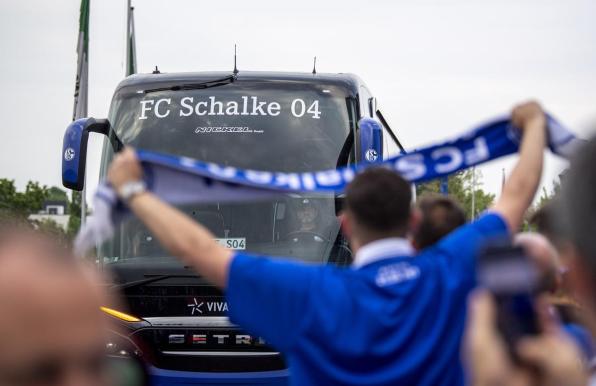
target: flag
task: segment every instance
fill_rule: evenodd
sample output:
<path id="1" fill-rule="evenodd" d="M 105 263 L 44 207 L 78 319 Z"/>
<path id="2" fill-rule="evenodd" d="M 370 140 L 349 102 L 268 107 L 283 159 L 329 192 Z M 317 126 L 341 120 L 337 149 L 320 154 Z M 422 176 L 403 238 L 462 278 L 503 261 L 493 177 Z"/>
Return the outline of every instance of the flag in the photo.
<path id="1" fill-rule="evenodd" d="M 137 72 L 136 53 L 135 31 L 134 24 L 134 8 L 130 4 L 130 0 L 128 1 L 127 20 L 127 37 L 126 35 L 127 42 L 126 65 L 126 71 L 125 75 L 128 76 Z"/>
<path id="2" fill-rule="evenodd" d="M 90 0 L 82 0 L 80 8 L 79 29 L 77 48 L 77 71 L 76 75 L 74 99 L 73 116 L 73 121 L 87 117 L 88 113 L 88 75 L 89 31 Z M 81 225 L 84 225 L 86 221 L 86 187 L 83 185 L 81 204 Z"/>
<path id="3" fill-rule="evenodd" d="M 505 170 L 506 169 L 502 168 L 502 172 L 501 189 L 501 193 L 502 193 L 505 186 L 506 179 L 505 176 Z"/>
<path id="4" fill-rule="evenodd" d="M 73 121 L 82 118 L 87 117 L 88 99 L 88 62 L 89 32 L 89 20 L 90 0 L 82 0 L 81 2 L 79 24 L 79 31 L 77 47 L 77 68 L 74 98 Z"/>
<path id="5" fill-rule="evenodd" d="M 323 194 L 340 194 L 355 175 L 368 167 L 383 167 L 395 171 L 411 182 L 421 182 L 444 177 L 462 170 L 517 152 L 520 138 L 518 131 L 506 117 L 489 122 L 461 135 L 453 140 L 427 146 L 406 154 L 402 154 L 375 164 L 362 164 L 329 170 L 297 173 L 245 170 L 192 159 L 137 149 L 137 155 L 143 166 L 145 182 L 149 190 L 165 201 L 173 204 L 244 201 L 270 198 L 276 195 L 300 192 Z M 116 225 L 130 215 L 124 203 L 119 201 L 115 191 L 104 181 L 99 187 L 94 199 L 94 216 L 86 226 L 81 229 L 75 241 L 75 252 L 82 255 L 90 248 L 112 237 Z M 549 116 L 548 121 L 548 144 L 553 153 L 567 158 L 583 142 Z"/>

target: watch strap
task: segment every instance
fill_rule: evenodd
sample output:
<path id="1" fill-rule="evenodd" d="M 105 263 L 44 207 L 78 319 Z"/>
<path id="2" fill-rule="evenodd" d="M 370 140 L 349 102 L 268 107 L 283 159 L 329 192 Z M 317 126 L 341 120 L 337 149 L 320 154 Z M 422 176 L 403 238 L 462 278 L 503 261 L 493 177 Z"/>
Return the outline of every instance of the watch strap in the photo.
<path id="1" fill-rule="evenodd" d="M 135 196 L 146 191 L 147 189 L 145 182 L 141 180 L 142 181 L 131 181 L 126 183 L 119 188 L 117 192 L 119 198 L 124 202 L 128 202 Z"/>

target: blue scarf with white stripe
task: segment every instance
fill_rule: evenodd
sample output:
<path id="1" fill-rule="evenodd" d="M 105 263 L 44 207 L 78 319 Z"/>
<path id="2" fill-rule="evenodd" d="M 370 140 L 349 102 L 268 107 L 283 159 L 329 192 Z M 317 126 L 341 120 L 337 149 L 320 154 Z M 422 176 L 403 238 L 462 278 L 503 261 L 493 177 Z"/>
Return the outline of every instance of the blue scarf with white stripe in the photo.
<path id="1" fill-rule="evenodd" d="M 360 164 L 329 170 L 293 173 L 247 170 L 224 166 L 193 159 L 137 149 L 137 154 L 144 170 L 144 178 L 149 190 L 167 202 L 174 204 L 209 202 L 243 201 L 269 197 L 287 192 L 331 193 L 341 194 L 355 175 L 368 167 L 385 167 L 398 173 L 411 182 L 422 182 L 442 177 L 498 158 L 516 153 L 519 146 L 520 130 L 512 126 L 508 117 L 493 120 L 474 129 L 453 140 L 432 145 L 373 164 Z M 98 188 L 94 201 L 94 215 L 81 230 L 75 241 L 75 251 L 81 253 L 113 236 L 115 226 L 127 216 L 128 212 L 109 185 L 104 181 Z M 548 115 L 548 144 L 552 152 L 566 158 L 570 156 L 581 142 L 575 136 L 552 117 Z"/>

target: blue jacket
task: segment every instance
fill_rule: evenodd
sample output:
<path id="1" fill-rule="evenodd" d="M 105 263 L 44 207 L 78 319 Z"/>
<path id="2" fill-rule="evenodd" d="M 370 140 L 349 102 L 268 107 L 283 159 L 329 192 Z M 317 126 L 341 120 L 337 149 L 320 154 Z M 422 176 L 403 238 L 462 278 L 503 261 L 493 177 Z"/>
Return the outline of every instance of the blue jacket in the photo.
<path id="1" fill-rule="evenodd" d="M 237 254 L 230 267 L 227 295 L 230 319 L 250 333 L 260 336 L 285 355 L 289 365 L 291 385 L 462 385 L 464 381 L 460 357 L 460 343 L 464 328 L 467 296 L 475 284 L 475 262 L 479 247 L 489 238 L 507 236 L 507 227 L 502 218 L 495 214 L 487 214 L 474 223 L 461 227 L 436 245 L 415 256 L 388 256 L 357 268 L 347 268 L 291 262 L 279 259 Z"/>

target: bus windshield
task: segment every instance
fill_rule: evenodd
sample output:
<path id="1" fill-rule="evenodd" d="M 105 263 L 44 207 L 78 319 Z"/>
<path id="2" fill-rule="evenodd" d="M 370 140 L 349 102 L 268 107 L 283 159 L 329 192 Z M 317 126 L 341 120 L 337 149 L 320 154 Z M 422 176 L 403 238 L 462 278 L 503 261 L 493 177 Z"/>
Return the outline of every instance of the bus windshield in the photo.
<path id="1" fill-rule="evenodd" d="M 113 99 L 110 120 L 116 134 L 124 144 L 143 149 L 189 157 L 228 166 L 257 170 L 296 172 L 330 169 L 346 165 L 353 157 L 352 148 L 356 101 L 340 86 L 283 82 L 238 82 L 211 88 L 201 89 L 160 89 L 154 92 L 139 90 L 120 90 Z M 262 254 L 286 256 L 309 261 L 347 263 L 352 258 L 347 244 L 341 235 L 338 219 L 339 199 L 333 195 L 286 195 L 255 202 L 217 202 L 180 206 L 179 209 L 205 226 L 214 234 L 217 241 L 228 248 Z M 168 255 L 145 227 L 135 219 L 122 225 L 113 240 L 99 248 L 100 256 L 109 264 L 140 258 L 169 259 Z M 106 170 L 113 153 L 105 146 L 102 171 Z"/>
<path id="2" fill-rule="evenodd" d="M 335 168 L 340 160 L 342 148 L 354 123 L 350 100 L 339 87 L 313 85 L 309 88 L 301 84 L 299 91 L 286 82 L 282 85 L 238 82 L 214 88 L 193 90 L 167 90 L 145 94 L 139 90 L 120 93 L 114 98 L 111 121 L 116 133 L 124 143 L 143 149 L 179 155 L 234 167 L 291 172 L 310 171 Z"/>

